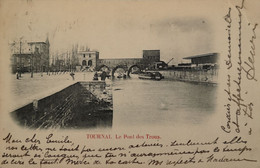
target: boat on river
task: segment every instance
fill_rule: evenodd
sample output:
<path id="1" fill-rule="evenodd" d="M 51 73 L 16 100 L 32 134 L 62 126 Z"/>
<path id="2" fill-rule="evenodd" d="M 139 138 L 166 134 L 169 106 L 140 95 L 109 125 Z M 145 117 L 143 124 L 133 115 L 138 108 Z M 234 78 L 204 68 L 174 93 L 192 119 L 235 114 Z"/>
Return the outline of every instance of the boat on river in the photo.
<path id="1" fill-rule="evenodd" d="M 140 73 L 138 77 L 139 79 L 152 80 L 160 80 L 164 78 L 164 76 L 160 73 L 156 71 L 154 72 L 148 72 Z"/>

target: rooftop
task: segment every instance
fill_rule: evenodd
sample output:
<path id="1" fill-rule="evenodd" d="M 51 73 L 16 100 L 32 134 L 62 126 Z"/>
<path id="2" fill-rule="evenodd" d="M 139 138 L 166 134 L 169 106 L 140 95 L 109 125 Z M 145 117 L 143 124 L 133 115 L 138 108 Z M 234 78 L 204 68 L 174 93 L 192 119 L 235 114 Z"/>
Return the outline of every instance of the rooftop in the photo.
<path id="1" fill-rule="evenodd" d="M 193 56 L 185 57 L 182 59 L 190 59 L 204 57 L 211 56 L 215 56 L 218 54 L 216 53 L 208 53 L 206 54 L 197 55 Z"/>

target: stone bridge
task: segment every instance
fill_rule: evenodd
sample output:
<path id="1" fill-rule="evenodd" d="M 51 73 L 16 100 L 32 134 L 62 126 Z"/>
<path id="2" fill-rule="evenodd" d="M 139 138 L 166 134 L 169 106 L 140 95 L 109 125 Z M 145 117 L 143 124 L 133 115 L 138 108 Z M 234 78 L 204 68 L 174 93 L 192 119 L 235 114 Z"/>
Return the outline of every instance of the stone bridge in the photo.
<path id="1" fill-rule="evenodd" d="M 117 69 L 123 69 L 128 76 L 130 76 L 130 71 L 131 73 L 132 69 L 139 68 L 137 69 L 142 70 L 152 65 L 156 62 L 160 61 L 160 50 L 143 50 L 143 54 L 142 58 L 131 58 L 111 59 L 99 59 L 99 52 L 95 51 L 82 51 L 78 53 L 78 57 L 79 63 L 80 65 L 79 70 L 83 70 L 87 68 L 89 68 L 94 69 L 98 71 L 103 70 L 111 72 L 113 77 Z"/>
<path id="2" fill-rule="evenodd" d="M 99 59 L 98 63 L 96 67 L 96 70 L 100 71 L 101 70 L 106 70 L 112 73 L 112 77 L 113 76 L 117 69 L 121 68 L 122 69 L 126 72 L 129 77 L 131 72 L 133 68 L 137 68 L 140 70 L 141 70 L 145 69 L 148 65 L 147 61 L 143 61 L 145 60 L 142 58 L 126 58 L 124 59 Z"/>

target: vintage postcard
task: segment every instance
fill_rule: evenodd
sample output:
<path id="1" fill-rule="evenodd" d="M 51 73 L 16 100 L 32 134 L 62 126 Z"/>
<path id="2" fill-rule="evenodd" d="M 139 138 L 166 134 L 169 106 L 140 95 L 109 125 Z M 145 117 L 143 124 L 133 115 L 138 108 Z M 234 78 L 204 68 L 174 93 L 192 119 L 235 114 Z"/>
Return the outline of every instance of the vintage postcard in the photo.
<path id="1" fill-rule="evenodd" d="M 0 82 L 0 133 L 1 137 L 0 142 L 1 151 L 0 168 L 20 168 L 95 167 L 100 168 L 107 167 L 122 168 L 143 167 L 175 167 L 198 168 L 217 167 L 240 168 L 260 168 L 260 108 L 259 99 L 260 61 L 259 57 L 260 51 L 260 26 L 260 0 L 254 0 L 117 0 L 0 0 L 0 55 L 1 69 Z"/>

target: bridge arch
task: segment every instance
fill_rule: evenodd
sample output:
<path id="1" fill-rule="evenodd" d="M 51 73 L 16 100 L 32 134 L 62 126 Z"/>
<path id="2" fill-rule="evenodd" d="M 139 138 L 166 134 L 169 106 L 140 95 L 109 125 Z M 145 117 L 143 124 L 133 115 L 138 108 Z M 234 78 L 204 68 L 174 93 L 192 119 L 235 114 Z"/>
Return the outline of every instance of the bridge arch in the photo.
<path id="1" fill-rule="evenodd" d="M 95 70 L 99 71 L 103 69 L 103 68 L 107 68 L 110 72 L 110 68 L 106 65 L 104 64 L 100 66 Z"/>
<path id="2" fill-rule="evenodd" d="M 141 67 L 140 66 L 135 64 L 135 65 L 130 66 L 128 70 L 127 74 L 130 78 L 130 73 L 133 68 L 135 67 L 139 68 L 140 71 L 141 69 Z"/>
<path id="3" fill-rule="evenodd" d="M 125 72 L 129 71 L 128 70 L 126 66 L 121 65 L 117 65 L 116 67 L 112 69 L 112 77 L 114 77 L 114 74 L 116 70 L 120 68 L 124 69 Z"/>

